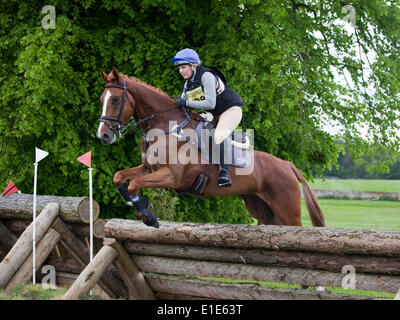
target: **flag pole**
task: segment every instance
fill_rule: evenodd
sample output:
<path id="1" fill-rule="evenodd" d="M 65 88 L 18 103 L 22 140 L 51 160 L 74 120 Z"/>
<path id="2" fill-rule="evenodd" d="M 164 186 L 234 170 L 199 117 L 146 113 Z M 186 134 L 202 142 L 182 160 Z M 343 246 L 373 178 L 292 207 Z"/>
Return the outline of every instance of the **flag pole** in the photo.
<path id="1" fill-rule="evenodd" d="M 36 203 L 37 183 L 37 167 L 38 165 L 36 161 L 34 164 L 34 185 L 33 206 L 33 228 L 32 241 L 33 251 L 32 256 L 33 254 L 32 274 L 33 284 L 36 284 L 36 233 Z"/>
<path id="2" fill-rule="evenodd" d="M 92 180 L 92 175 L 93 169 L 91 166 L 91 149 L 90 151 L 78 157 L 77 160 L 87 166 L 89 170 L 89 206 L 90 222 L 89 220 L 90 228 L 90 262 L 92 262 L 93 258 L 93 201 Z M 91 289 L 89 293 L 91 297 L 92 295 L 92 291 Z"/>
<path id="3" fill-rule="evenodd" d="M 92 184 L 92 174 L 93 168 L 90 167 L 88 168 L 89 172 L 89 202 L 90 222 L 90 262 L 92 262 L 93 258 L 93 203 Z M 91 289 L 89 293 L 91 297 L 93 294 L 92 290 Z"/>
<path id="4" fill-rule="evenodd" d="M 93 168 L 89 167 L 91 168 L 88 168 L 89 172 L 89 199 L 90 219 L 90 261 L 92 261 L 93 257 L 93 202 L 92 183 L 92 174 Z"/>
<path id="5" fill-rule="evenodd" d="M 33 248 L 32 249 L 32 260 L 33 258 L 32 265 L 32 278 L 33 284 L 36 284 L 36 204 L 37 182 L 37 172 L 38 162 L 40 161 L 48 155 L 48 152 L 43 150 L 36 147 L 35 150 L 34 176 L 34 185 L 33 206 L 33 225 L 32 244 Z"/>

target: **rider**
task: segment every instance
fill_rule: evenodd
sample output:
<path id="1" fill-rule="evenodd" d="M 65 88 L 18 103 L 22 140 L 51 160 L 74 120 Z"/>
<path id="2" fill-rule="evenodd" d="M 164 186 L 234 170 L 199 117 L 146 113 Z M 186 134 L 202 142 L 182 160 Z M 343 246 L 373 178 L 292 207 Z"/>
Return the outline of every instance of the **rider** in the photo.
<path id="1" fill-rule="evenodd" d="M 224 76 L 219 70 L 213 67 L 202 66 L 199 56 L 193 49 L 185 48 L 177 53 L 171 61 L 174 65 L 179 67 L 179 71 L 182 77 L 186 80 L 181 98 L 177 99 L 177 105 L 182 108 L 187 107 L 202 109 L 210 112 L 218 121 L 214 134 L 214 140 L 215 144 L 220 145 L 220 162 L 221 166 L 219 170 L 217 179 L 219 186 L 231 187 L 231 181 L 229 173 L 229 161 L 225 161 L 225 153 L 230 154 L 230 152 L 224 152 L 226 148 L 230 148 L 224 141 L 233 131 L 239 124 L 242 118 L 242 112 L 241 108 L 244 104 L 243 99 L 234 91 L 228 87 Z"/>

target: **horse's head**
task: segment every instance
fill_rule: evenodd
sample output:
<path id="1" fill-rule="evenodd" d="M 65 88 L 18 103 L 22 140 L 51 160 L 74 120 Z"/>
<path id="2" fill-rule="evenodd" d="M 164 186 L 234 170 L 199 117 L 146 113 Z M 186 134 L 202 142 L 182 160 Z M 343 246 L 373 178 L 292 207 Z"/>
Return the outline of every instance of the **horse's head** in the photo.
<path id="1" fill-rule="evenodd" d="M 100 119 L 100 124 L 97 131 L 97 136 L 103 144 L 112 144 L 116 139 L 116 134 L 121 132 L 124 128 L 127 121 L 133 116 L 134 110 L 134 101 L 127 89 L 125 80 L 119 74 L 118 70 L 113 67 L 111 72 L 107 74 L 100 70 L 101 76 L 106 84 L 105 89 L 100 99 L 103 107 Z"/>

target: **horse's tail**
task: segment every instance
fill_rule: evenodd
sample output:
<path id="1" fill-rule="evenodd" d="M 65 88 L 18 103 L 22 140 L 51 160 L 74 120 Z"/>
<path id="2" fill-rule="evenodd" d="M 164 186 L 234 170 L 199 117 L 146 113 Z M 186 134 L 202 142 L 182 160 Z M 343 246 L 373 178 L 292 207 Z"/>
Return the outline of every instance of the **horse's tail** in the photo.
<path id="1" fill-rule="evenodd" d="M 313 226 L 320 227 L 324 227 L 325 223 L 322 211 L 319 205 L 318 200 L 314 192 L 311 188 L 307 181 L 293 163 L 288 162 L 289 165 L 292 171 L 297 177 L 298 181 L 302 183 L 304 199 L 309 212 L 310 216 Z"/>

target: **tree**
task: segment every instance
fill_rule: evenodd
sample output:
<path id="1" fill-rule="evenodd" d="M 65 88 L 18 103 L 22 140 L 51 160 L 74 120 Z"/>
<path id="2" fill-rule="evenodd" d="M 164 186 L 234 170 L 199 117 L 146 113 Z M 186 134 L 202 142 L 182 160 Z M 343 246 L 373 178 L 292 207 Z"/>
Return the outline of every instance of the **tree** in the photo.
<path id="1" fill-rule="evenodd" d="M 86 172 L 76 165 L 76 157 L 92 148 L 93 153 L 95 192 L 98 201 L 114 215 L 125 215 L 126 211 L 120 211 L 121 198 L 112 184 L 112 176 L 117 170 L 137 165 L 141 161 L 138 146 L 139 136 L 132 135 L 110 147 L 101 145 L 95 135 L 101 108 L 99 98 L 104 88 L 98 69 L 110 70 L 113 65 L 125 74 L 135 76 L 174 95 L 180 94 L 183 81 L 168 61 L 180 48 L 191 47 L 198 51 L 204 64 L 218 66 L 225 74 L 229 83 L 245 100 L 243 127 L 255 129 L 255 148 L 293 162 L 310 177 L 313 169 L 318 176 L 335 164 L 340 147 L 333 142 L 338 137 L 322 130 L 327 118 L 343 126 L 340 136 L 358 147 L 352 149 L 362 154 L 367 145 L 358 132 L 357 126 L 361 121 L 369 126 L 370 136 L 377 144 L 397 150 L 399 80 L 397 75 L 400 68 L 399 49 L 399 5 L 381 0 L 352 2 L 355 15 L 353 32 L 349 33 L 338 21 L 347 19 L 343 9 L 347 4 L 340 2 L 280 0 L 276 1 L 238 0 L 186 1 L 169 0 L 111 1 L 25 1 L 6 1 L 0 4 L 0 59 L 1 65 L 0 86 L 0 148 L 2 156 L 0 175 L 6 178 L 0 183 L 5 184 L 10 175 L 25 193 L 32 191 L 34 146 L 50 151 L 50 155 L 39 171 L 42 178 L 37 192 L 59 195 L 81 195 L 87 193 Z M 45 15 L 40 10 L 49 3 L 54 6 L 56 13 L 55 29 L 43 29 L 41 22 Z M 184 196 L 177 205 L 188 213 L 193 201 Z M 209 199 L 205 208 L 210 207 L 209 216 L 222 199 Z M 376 52 L 375 60 L 367 62 L 359 56 L 370 51 Z M 345 74 L 350 84 L 339 83 L 334 73 Z M 235 201 L 241 217 L 245 217 L 243 205 Z"/>

